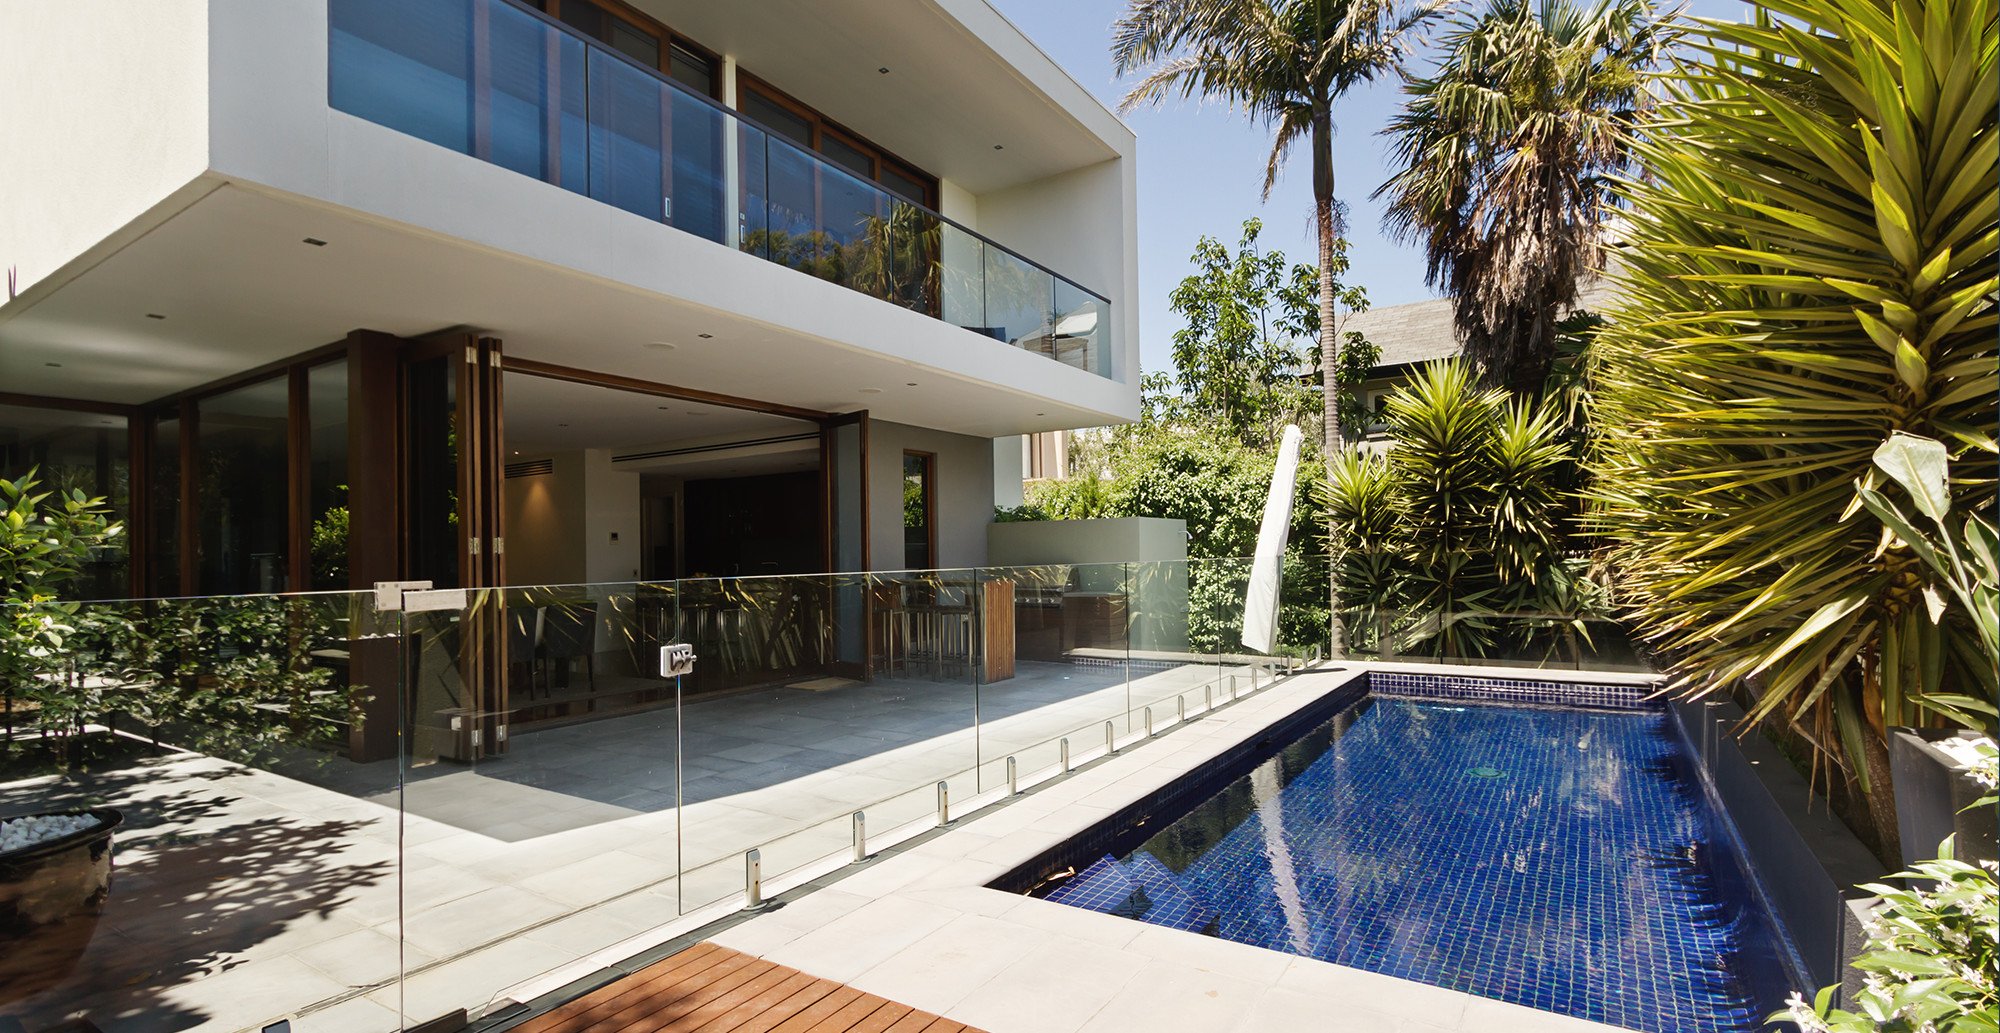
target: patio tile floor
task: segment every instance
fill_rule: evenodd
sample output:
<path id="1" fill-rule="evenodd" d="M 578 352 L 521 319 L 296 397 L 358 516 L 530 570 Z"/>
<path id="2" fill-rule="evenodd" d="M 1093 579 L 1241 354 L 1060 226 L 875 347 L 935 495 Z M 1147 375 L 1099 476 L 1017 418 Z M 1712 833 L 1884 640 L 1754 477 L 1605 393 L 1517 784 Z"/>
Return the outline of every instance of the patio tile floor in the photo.
<path id="1" fill-rule="evenodd" d="M 684 731 L 671 707 L 519 734 L 507 755 L 465 767 L 443 762 L 415 770 L 400 792 L 394 763 L 357 764 L 331 759 L 283 765 L 288 775 L 186 753 L 153 758 L 114 770 L 0 783 L 0 816 L 80 805 L 120 807 L 128 821 L 117 837 L 114 890 L 89 951 L 68 980 L 39 998 L 0 1007 L 32 1031 L 85 1015 L 108 1033 L 253 1027 L 302 1010 L 300 1033 L 386 1033 L 401 1006 L 412 1023 L 452 1007 L 482 1007 L 500 990 L 742 889 L 742 850 L 764 843 L 768 875 L 844 846 L 848 812 L 865 807 L 875 830 L 931 813 L 935 781 L 952 779 L 955 799 L 974 796 L 973 768 L 984 756 L 989 790 L 998 758 L 1063 734 L 1095 735 L 1100 722 L 1122 715 L 1129 699 L 1199 693 L 1217 667 L 1142 665 L 1131 671 L 1103 665 L 1023 664 L 1017 679 L 979 688 L 976 744 L 973 686 L 895 678 L 824 692 L 776 688 L 690 703 Z M 683 806 L 675 812 L 675 742 L 680 741 Z"/>

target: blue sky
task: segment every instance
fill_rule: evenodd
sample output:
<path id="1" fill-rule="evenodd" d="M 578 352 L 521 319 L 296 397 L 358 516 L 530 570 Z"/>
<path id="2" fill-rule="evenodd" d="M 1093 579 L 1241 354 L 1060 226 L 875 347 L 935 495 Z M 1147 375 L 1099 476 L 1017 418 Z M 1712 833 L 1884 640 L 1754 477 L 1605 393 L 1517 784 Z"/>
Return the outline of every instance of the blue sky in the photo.
<path id="1" fill-rule="evenodd" d="M 1139 263 L 1142 366 L 1150 372 L 1168 366 L 1172 333 L 1182 325 L 1167 306 L 1167 295 L 1188 269 L 1187 258 L 1204 233 L 1234 244 L 1243 220 L 1254 216 L 1264 220 L 1263 245 L 1281 250 L 1294 262 L 1313 260 L 1315 248 L 1311 224 L 1310 169 L 1303 152 L 1296 152 L 1267 202 L 1260 201 L 1261 180 L 1270 145 L 1267 130 L 1219 104 L 1172 101 L 1156 109 L 1141 109 L 1124 116 L 1139 137 Z M 1400 102 L 1400 84 L 1390 78 L 1350 92 L 1338 106 L 1335 145 L 1336 195 L 1349 206 L 1350 280 L 1366 287 L 1372 304 L 1382 306 L 1430 298 L 1420 250 L 1391 241 L 1382 230 L 1381 205 L 1368 197 L 1388 176 L 1384 139 L 1378 134 Z M 1114 110 L 1126 87 L 1114 80 L 1108 46 L 1111 26 L 1125 7 L 1123 0 L 989 0 L 1009 19 Z M 1694 0 L 1690 13 L 1714 17 L 1737 17 L 1738 0 Z"/>

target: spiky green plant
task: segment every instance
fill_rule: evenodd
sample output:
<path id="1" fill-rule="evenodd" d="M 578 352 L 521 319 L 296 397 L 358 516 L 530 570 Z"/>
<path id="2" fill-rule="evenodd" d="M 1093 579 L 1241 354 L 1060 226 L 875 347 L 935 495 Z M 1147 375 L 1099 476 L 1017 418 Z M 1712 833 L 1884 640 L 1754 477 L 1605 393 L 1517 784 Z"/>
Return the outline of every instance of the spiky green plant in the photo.
<path id="1" fill-rule="evenodd" d="M 1895 430 L 1941 439 L 1954 452 L 1953 511 L 1992 514 L 1994 478 L 1996 192 L 1996 50 L 1995 0 L 1766 0 L 1748 24 L 1702 23 L 1699 55 L 1664 80 L 1664 98 L 1638 144 L 1647 176 L 1624 188 L 1630 203 L 1620 298 L 1593 352 L 1601 454 L 1596 464 L 1597 526 L 1610 537 L 1621 588 L 1651 640 L 1664 649 L 1676 688 L 1693 694 L 1746 685 L 1755 693 L 1750 718 L 1785 720 L 1859 781 L 1884 857 L 1897 852 L 1883 727 L 1932 715 L 1993 728 L 1995 683 L 1967 617 L 1950 598 L 1936 621 L 1926 611 L 1919 558 L 1855 506 L 1855 481 L 1868 476 L 1873 451 Z"/>
<path id="2" fill-rule="evenodd" d="M 1393 626 L 1398 652 L 1422 647 L 1446 657 L 1480 656 L 1549 624 L 1546 615 L 1584 610 L 1589 602 L 1564 559 L 1571 502 L 1561 488 L 1572 466 L 1558 400 L 1512 399 L 1504 390 L 1481 387 L 1470 364 L 1458 360 L 1429 364 L 1389 396 L 1384 413 L 1395 446 L 1381 459 L 1350 453 L 1338 457 L 1319 495 L 1342 530 L 1335 553 L 1358 617 Z"/>

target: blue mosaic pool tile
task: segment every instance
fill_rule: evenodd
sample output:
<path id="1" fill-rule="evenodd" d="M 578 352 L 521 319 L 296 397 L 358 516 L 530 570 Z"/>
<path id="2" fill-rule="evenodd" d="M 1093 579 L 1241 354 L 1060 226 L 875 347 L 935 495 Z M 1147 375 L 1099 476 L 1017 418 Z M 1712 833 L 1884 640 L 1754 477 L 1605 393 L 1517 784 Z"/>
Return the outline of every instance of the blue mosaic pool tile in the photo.
<path id="1" fill-rule="evenodd" d="M 1174 874 L 1149 855 L 1142 852 L 1125 861 L 1105 856 L 1050 893 L 1051 901 L 1185 931 L 1207 931 L 1214 925 L 1215 911 L 1194 899 Z"/>
<path id="2" fill-rule="evenodd" d="M 1368 675 L 1369 692 L 1374 696 L 1464 701 L 1478 703 L 1502 703 L 1604 709 L 1651 709 L 1661 704 L 1648 698 L 1655 690 L 1652 686 L 1588 684 L 1520 678 L 1500 678 L 1451 675 L 1372 672 Z"/>
<path id="3" fill-rule="evenodd" d="M 1205 929 L 1224 938 L 1651 1033 L 1747 1033 L 1785 994 L 1771 933 L 1750 917 L 1747 891 L 1717 878 L 1702 794 L 1675 773 L 1677 742 L 1665 713 L 1474 706 L 1383 698 L 1314 731 L 1163 828 L 1123 859 L 1099 861 L 1049 898 L 1189 929 L 1183 898 L 1214 914 Z"/>

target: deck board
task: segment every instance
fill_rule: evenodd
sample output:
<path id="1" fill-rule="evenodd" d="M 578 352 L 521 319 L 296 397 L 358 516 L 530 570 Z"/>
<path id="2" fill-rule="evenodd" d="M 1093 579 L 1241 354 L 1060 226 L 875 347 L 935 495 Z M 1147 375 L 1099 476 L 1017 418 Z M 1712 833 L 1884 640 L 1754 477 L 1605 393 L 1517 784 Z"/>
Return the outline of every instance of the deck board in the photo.
<path id="1" fill-rule="evenodd" d="M 834 982 L 709 943 L 703 942 L 516 1026 L 508 1033 L 980 1033 L 959 1023 Z"/>

